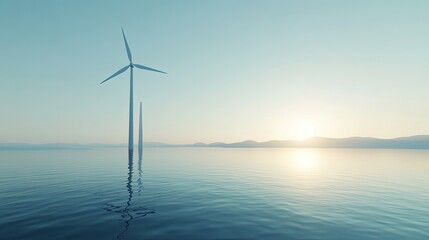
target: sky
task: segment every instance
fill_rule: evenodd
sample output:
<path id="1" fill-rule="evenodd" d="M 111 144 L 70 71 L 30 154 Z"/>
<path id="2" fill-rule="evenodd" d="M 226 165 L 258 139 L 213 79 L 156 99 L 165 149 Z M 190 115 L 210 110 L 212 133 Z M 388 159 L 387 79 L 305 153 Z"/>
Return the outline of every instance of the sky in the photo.
<path id="1" fill-rule="evenodd" d="M 429 134 L 429 14 L 429 1 L 366 0 L 356 1 L 330 0 L 321 1 L 253 0 L 188 0 L 126 1 L 6 0 L 0 2 L 0 143 L 127 143 L 128 136 L 129 72 L 125 73 L 101 85 L 99 83 L 128 63 L 121 32 L 124 28 L 135 62 L 169 72 L 165 75 L 141 70 L 134 71 L 134 122 L 136 131 L 138 124 L 138 102 L 143 102 L 144 140 L 173 143 L 214 142 L 232 142 L 245 140 L 302 139 L 313 136 L 336 137 L 365 136 L 384 138 L 425 134 Z"/>

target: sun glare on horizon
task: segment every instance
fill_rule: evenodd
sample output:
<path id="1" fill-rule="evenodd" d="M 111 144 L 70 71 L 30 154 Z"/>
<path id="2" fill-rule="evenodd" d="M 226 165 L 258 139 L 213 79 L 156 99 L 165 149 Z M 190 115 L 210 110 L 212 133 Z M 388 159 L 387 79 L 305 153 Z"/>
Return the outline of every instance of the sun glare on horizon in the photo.
<path id="1" fill-rule="evenodd" d="M 312 122 L 303 120 L 302 121 L 298 121 L 295 125 L 294 130 L 295 134 L 294 134 L 296 139 L 299 140 L 304 140 L 309 138 L 314 137 L 315 133 L 315 126 Z"/>

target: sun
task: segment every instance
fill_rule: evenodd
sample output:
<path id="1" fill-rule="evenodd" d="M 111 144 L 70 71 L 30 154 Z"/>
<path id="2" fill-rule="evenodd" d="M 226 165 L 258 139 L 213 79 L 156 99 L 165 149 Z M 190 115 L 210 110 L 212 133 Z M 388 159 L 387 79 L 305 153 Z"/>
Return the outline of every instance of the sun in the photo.
<path id="1" fill-rule="evenodd" d="M 315 125 L 308 121 L 302 121 L 298 122 L 295 128 L 297 140 L 304 140 L 309 138 L 314 137 L 315 131 Z"/>

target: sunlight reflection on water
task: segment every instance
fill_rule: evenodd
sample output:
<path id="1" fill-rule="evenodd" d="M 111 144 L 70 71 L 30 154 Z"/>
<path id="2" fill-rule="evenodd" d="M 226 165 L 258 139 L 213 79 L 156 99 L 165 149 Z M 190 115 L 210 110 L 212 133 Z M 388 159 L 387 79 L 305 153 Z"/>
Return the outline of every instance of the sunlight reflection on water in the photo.
<path id="1" fill-rule="evenodd" d="M 293 158 L 294 165 L 297 169 L 297 171 L 309 172 L 316 171 L 319 163 L 315 151 L 311 149 L 296 149 L 296 152 L 293 153 Z"/>

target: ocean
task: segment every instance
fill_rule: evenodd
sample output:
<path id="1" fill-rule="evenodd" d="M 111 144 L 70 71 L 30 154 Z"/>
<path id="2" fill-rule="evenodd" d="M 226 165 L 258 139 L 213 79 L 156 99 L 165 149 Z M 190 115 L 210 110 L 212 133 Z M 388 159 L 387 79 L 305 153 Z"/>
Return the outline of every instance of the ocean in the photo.
<path id="1" fill-rule="evenodd" d="M 100 148 L 65 150 L 0 150 L 0 239 L 10 240 L 21 239 L 254 239 L 270 239 L 369 240 L 373 239 L 400 240 L 429 240 L 429 150 L 423 150 L 265 148 L 154 148 L 144 148 L 141 160 L 135 150 L 134 159 L 130 162 L 126 148 Z"/>

